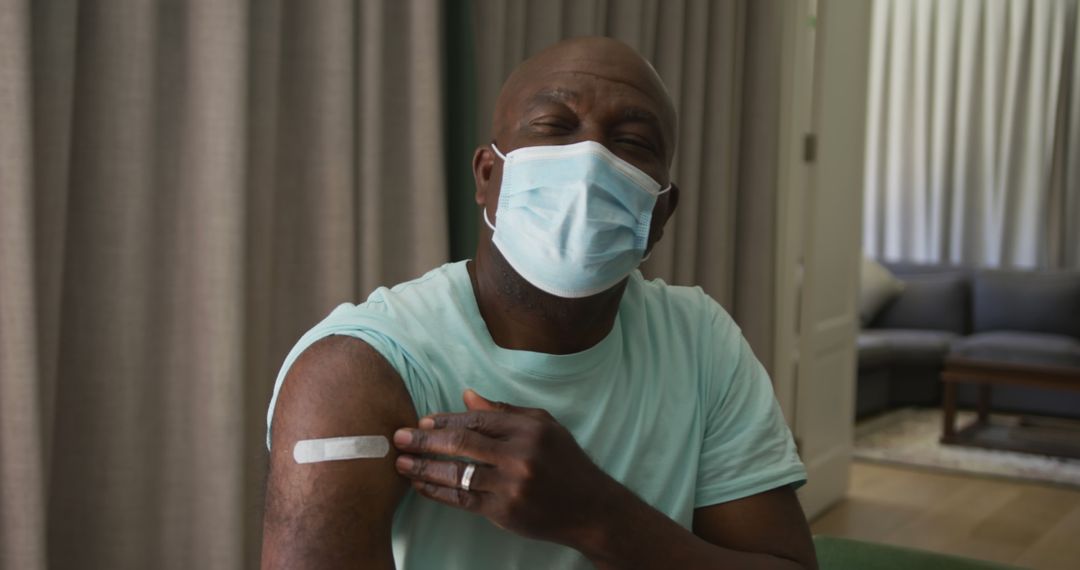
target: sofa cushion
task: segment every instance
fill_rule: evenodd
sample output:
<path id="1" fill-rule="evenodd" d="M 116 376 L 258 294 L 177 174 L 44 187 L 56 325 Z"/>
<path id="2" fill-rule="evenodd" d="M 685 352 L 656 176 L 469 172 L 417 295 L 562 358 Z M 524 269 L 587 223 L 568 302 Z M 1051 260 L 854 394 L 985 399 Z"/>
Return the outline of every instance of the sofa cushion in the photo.
<path id="1" fill-rule="evenodd" d="M 968 332 L 970 328 L 969 301 L 970 297 L 968 277 L 963 272 L 944 273 L 912 274 L 905 277 L 905 288 L 895 299 L 884 308 L 872 322 L 870 326 L 874 328 L 891 329 L 912 329 L 946 331 L 961 334 Z"/>
<path id="2" fill-rule="evenodd" d="M 979 333 L 958 339 L 951 344 L 950 356 L 977 360 L 1053 366 L 1080 367 L 1080 341 L 1069 336 L 1019 331 L 998 331 Z"/>
<path id="3" fill-rule="evenodd" d="M 858 305 L 861 323 L 865 325 L 871 321 L 881 308 L 902 291 L 905 285 L 903 281 L 897 278 L 885 267 L 879 263 L 863 255 L 860 276 L 860 287 Z"/>
<path id="4" fill-rule="evenodd" d="M 986 270 L 977 272 L 973 278 L 973 327 L 975 332 L 1008 330 L 1065 335 L 1080 339 L 1080 272 L 1041 272 Z"/>
<path id="5" fill-rule="evenodd" d="M 860 368 L 897 363 L 907 365 L 940 365 L 943 361 L 957 335 L 947 331 L 887 329 L 868 329 L 861 332 L 858 337 L 858 360 Z"/>

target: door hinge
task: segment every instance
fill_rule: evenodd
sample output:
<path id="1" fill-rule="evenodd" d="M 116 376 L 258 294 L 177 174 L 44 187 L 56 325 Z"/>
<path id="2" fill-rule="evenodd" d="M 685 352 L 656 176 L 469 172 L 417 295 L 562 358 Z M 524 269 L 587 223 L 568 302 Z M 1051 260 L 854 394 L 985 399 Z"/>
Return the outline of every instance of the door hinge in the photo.
<path id="1" fill-rule="evenodd" d="M 804 148 L 803 157 L 805 162 L 812 163 L 816 161 L 816 135 L 813 133 L 808 133 L 804 135 Z"/>

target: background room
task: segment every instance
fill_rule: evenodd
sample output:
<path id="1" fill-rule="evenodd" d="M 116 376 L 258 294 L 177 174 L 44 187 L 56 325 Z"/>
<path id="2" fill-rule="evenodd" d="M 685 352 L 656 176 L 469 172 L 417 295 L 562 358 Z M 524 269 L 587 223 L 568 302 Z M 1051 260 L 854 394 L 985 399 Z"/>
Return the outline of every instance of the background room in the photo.
<path id="1" fill-rule="evenodd" d="M 338 305 L 474 254 L 481 222 L 471 164 L 476 147 L 489 142 L 492 109 L 501 84 L 521 61 L 559 39 L 598 34 L 623 40 L 653 63 L 679 110 L 678 149 L 670 173 L 682 190 L 678 211 L 642 272 L 673 284 L 699 286 L 730 313 L 765 367 L 810 479 L 798 492 L 824 568 L 1012 565 L 1071 569 L 1080 558 L 1080 430 L 1080 11 L 1077 0 L 377 0 L 291 1 L 0 0 L 0 568 L 258 568 L 267 462 L 266 411 L 278 369 L 296 339 Z"/>

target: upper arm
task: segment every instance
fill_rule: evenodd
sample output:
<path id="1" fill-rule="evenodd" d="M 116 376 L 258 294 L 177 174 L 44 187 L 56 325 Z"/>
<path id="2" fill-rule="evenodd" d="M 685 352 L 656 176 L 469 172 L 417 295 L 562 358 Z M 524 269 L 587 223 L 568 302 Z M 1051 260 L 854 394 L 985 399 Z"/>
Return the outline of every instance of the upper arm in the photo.
<path id="1" fill-rule="evenodd" d="M 706 424 L 699 465 L 693 529 L 694 533 L 708 542 L 737 551 L 764 553 L 799 563 L 808 568 L 816 568 L 814 550 L 807 522 L 792 485 L 802 483 L 807 475 L 775 397 L 769 376 L 730 317 L 722 314 L 713 323 L 715 337 L 711 391 L 702 397 L 707 404 Z"/>
<path id="2" fill-rule="evenodd" d="M 693 521 L 693 531 L 696 535 L 713 544 L 737 551 L 763 553 L 800 563 L 805 568 L 817 568 L 816 557 L 807 521 L 794 491 L 789 484 L 775 489 L 728 502 L 695 509 Z"/>
<path id="3" fill-rule="evenodd" d="M 411 399 L 398 373 L 367 343 L 351 337 L 331 336 L 317 342 L 303 352 L 290 369 L 280 389 L 272 422 L 270 464 L 265 507 L 262 568 L 339 568 L 343 567 L 392 568 L 391 527 L 394 512 L 408 485 L 394 470 L 395 452 L 392 445 L 387 457 L 297 464 L 292 457 L 293 447 L 298 440 L 355 435 L 382 435 L 390 439 L 395 429 L 418 422 Z"/>

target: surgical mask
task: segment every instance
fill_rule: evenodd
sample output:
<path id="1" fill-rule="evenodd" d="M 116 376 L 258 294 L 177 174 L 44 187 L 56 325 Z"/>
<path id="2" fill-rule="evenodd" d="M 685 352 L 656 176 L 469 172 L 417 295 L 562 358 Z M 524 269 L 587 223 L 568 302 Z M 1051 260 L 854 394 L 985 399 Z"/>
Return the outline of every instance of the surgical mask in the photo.
<path id="1" fill-rule="evenodd" d="M 492 224 L 485 207 L 484 220 L 494 232 L 493 242 L 513 269 L 535 287 L 553 295 L 566 298 L 586 297 L 608 289 L 627 277 L 641 262 L 647 246 L 653 208 L 659 196 L 671 188 L 663 188 L 648 175 L 615 155 L 601 144 L 592 140 L 568 145 L 524 147 L 503 155 L 493 143 L 492 148 L 504 161 L 500 194 L 496 214 L 497 226 Z"/>

